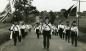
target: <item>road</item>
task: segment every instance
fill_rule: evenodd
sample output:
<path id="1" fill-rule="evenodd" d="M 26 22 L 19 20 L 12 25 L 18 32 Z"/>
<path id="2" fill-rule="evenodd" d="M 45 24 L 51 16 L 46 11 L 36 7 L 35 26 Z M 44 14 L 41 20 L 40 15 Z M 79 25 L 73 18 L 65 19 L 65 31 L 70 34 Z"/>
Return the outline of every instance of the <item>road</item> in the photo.
<path id="1" fill-rule="evenodd" d="M 42 35 L 40 35 L 40 39 L 37 39 L 36 34 L 33 30 L 30 32 L 29 32 L 25 39 L 23 39 L 21 43 L 17 43 L 17 46 L 13 46 L 13 41 L 11 40 L 7 42 L 0 46 L 0 51 L 46 51 L 48 50 L 43 48 L 43 43 L 42 45 L 43 40 Z M 75 47 L 70 44 L 72 43 L 68 43 L 64 40 L 60 39 L 60 37 L 59 36 L 55 36 L 53 35 L 51 40 L 50 41 L 50 46 L 49 51 L 86 51 L 86 44 L 82 43 L 83 42 L 78 42 L 78 47 Z"/>

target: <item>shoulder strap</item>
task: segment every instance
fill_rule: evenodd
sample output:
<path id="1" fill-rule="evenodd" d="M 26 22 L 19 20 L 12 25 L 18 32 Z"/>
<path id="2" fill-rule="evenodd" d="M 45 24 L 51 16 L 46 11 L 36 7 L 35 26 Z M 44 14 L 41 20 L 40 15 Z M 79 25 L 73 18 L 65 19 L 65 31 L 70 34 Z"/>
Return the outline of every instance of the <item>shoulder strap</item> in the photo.
<path id="1" fill-rule="evenodd" d="M 51 27 L 47 24 L 45 24 L 49 26 L 49 27 L 51 31 Z"/>
<path id="2" fill-rule="evenodd" d="M 19 28 L 17 27 L 16 25 L 17 29 Z"/>
<path id="3" fill-rule="evenodd" d="M 13 29 L 16 27 L 17 29 L 19 28 L 15 25 L 14 24 Z"/>

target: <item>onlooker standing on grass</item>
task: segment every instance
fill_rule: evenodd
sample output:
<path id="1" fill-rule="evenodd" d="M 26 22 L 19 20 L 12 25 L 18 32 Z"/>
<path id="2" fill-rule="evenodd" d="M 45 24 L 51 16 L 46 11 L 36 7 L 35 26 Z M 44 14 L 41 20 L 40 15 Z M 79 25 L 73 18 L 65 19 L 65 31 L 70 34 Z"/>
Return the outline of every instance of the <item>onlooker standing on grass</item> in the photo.
<path id="1" fill-rule="evenodd" d="M 21 41 L 21 33 L 20 28 L 17 22 L 14 22 L 13 26 L 12 24 L 10 31 L 11 29 L 11 34 L 10 39 L 11 37 L 14 41 L 14 45 L 16 45 L 17 41 L 17 38 L 20 43 Z"/>

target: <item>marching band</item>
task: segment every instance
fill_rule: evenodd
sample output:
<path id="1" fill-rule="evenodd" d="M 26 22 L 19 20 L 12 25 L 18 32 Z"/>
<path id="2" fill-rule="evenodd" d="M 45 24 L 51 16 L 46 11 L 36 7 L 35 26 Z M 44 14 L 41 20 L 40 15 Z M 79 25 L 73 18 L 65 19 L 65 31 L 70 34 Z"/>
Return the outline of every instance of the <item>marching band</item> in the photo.
<path id="1" fill-rule="evenodd" d="M 17 40 L 17 38 L 20 43 L 21 41 L 21 33 L 20 28 L 17 22 L 13 22 L 15 23 L 11 26 L 10 30 L 11 32 L 10 39 L 13 39 L 14 43 L 14 46 L 16 46 Z"/>
<path id="2" fill-rule="evenodd" d="M 51 24 L 50 22 L 49 24 L 49 19 L 47 18 L 45 18 L 45 23 L 40 23 L 42 24 L 36 23 L 35 30 L 35 31 L 37 35 L 38 40 L 41 33 L 42 36 L 43 34 L 43 42 L 44 48 L 49 48 L 50 43 L 49 40 L 50 38 L 51 40 L 51 36 L 54 35 L 59 35 L 61 39 L 65 39 L 68 43 L 72 42 L 70 43 L 76 47 L 77 46 L 78 34 L 79 33 L 78 28 L 76 24 L 76 21 L 73 21 L 71 25 L 69 21 L 66 21 L 66 25 L 63 25 L 61 22 L 56 28 L 56 26 Z M 24 39 L 27 33 L 24 32 L 28 32 L 29 29 L 30 31 L 32 26 L 31 25 L 23 24 L 21 21 L 20 23 L 14 22 L 15 23 L 11 26 L 10 31 L 11 31 L 10 38 L 11 39 L 15 40 L 14 41 L 14 45 L 16 45 L 17 41 L 18 38 L 19 42 L 21 42 L 21 40 L 23 37 Z"/>
<path id="3" fill-rule="evenodd" d="M 62 23 L 58 25 L 58 27 L 55 26 L 56 26 L 49 23 L 47 24 L 45 23 L 45 24 L 41 26 L 42 29 L 39 28 L 39 32 L 41 32 L 42 31 L 43 34 L 43 37 L 44 37 L 43 41 L 44 41 L 44 49 L 46 45 L 45 45 L 45 41 L 47 40 L 45 38 L 46 38 L 46 36 L 48 37 L 48 38 L 51 37 L 52 35 L 59 35 L 61 39 L 64 39 L 69 43 L 71 42 L 72 45 L 74 45 L 75 44 L 75 48 L 77 46 L 78 34 L 79 31 L 78 31 L 78 27 L 77 28 L 76 21 L 73 21 L 71 25 L 69 21 L 66 21 L 66 25 L 63 25 Z M 49 38 L 47 42 L 49 47 Z M 45 35 L 48 34 L 48 35 Z M 40 26 L 39 26 L 40 27 Z M 47 31 L 47 32 L 46 32 Z"/>
<path id="4" fill-rule="evenodd" d="M 17 38 L 20 43 L 21 41 L 21 39 L 25 38 L 25 37 L 27 33 L 25 33 L 29 31 L 27 30 L 30 30 L 32 28 L 31 25 L 26 25 L 22 23 L 24 22 L 17 23 L 19 22 L 14 22 L 9 30 L 10 30 L 11 34 L 10 35 L 10 39 L 13 39 L 14 43 L 14 46 L 16 46 L 17 40 Z M 28 31 L 25 31 L 26 30 Z"/>
<path id="5" fill-rule="evenodd" d="M 75 45 L 75 48 L 77 46 L 78 34 L 79 33 L 78 28 L 76 24 L 76 21 L 73 21 L 71 28 L 71 41 L 72 45 Z"/>

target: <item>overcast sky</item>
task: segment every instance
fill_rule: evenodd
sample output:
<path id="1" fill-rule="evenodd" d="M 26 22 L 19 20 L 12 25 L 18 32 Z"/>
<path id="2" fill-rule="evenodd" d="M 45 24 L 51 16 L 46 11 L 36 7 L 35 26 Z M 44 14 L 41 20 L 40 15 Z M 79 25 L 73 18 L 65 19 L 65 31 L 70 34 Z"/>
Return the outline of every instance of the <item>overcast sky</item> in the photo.
<path id="1" fill-rule="evenodd" d="M 76 1 L 68 0 L 33 0 L 32 4 L 37 7 L 38 10 L 41 11 L 45 10 L 50 11 L 51 10 L 55 11 L 59 11 L 64 8 L 67 9 L 72 5 L 78 3 Z M 0 12 L 2 12 L 8 3 L 8 0 L 0 0 Z M 86 10 L 86 2 L 81 2 L 81 11 L 82 11 Z M 86 1 L 86 0 L 83 0 L 85 1 Z"/>

